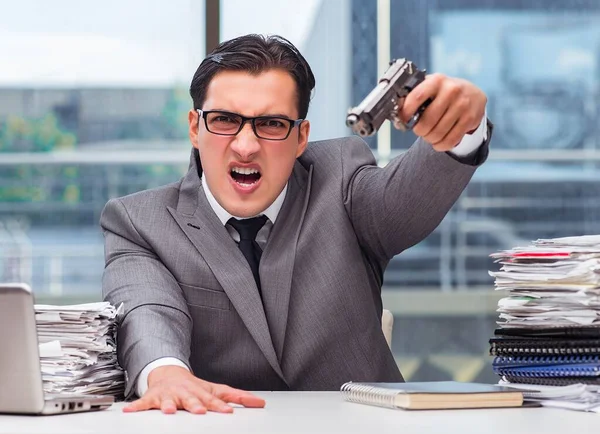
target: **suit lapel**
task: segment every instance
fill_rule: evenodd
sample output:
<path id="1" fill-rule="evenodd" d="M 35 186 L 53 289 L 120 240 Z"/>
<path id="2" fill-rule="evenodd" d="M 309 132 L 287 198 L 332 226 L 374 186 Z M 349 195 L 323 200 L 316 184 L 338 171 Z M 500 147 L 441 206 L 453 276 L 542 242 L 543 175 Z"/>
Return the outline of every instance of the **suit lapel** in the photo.
<path id="1" fill-rule="evenodd" d="M 273 227 L 261 259 L 259 271 L 261 278 L 262 293 L 272 340 L 276 350 L 278 360 L 281 360 L 284 345 L 288 314 L 297 242 L 308 204 L 312 174 L 312 165 L 308 171 L 298 163 L 296 163 L 288 188 L 284 203 Z"/>
<path id="2" fill-rule="evenodd" d="M 189 172 L 182 182 L 177 210 L 169 207 L 169 212 L 205 260 L 226 293 L 252 336 L 270 364 L 278 375 L 285 381 L 272 342 L 265 314 L 258 290 L 249 266 L 245 258 L 210 206 L 202 188 L 199 174 L 202 170 L 198 166 L 198 162 L 192 161 Z"/>

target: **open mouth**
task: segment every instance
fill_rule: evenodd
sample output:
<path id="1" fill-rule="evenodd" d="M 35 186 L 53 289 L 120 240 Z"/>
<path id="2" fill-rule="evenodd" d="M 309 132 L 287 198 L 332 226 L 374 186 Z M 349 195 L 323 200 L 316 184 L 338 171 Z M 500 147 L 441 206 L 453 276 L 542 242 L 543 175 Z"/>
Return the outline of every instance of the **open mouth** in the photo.
<path id="1" fill-rule="evenodd" d="M 249 187 L 253 185 L 258 182 L 261 177 L 260 173 L 257 169 L 253 168 L 232 167 L 230 171 L 230 175 L 234 181 L 244 187 Z"/>

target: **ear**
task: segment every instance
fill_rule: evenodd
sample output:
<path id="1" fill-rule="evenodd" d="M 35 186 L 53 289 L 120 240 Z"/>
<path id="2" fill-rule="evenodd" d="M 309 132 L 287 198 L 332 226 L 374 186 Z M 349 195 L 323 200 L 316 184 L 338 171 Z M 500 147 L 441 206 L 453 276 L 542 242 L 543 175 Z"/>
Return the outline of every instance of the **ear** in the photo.
<path id="1" fill-rule="evenodd" d="M 188 112 L 188 120 L 189 128 L 188 132 L 190 140 L 192 144 L 195 148 L 198 148 L 198 140 L 199 122 L 200 118 L 199 113 L 193 109 Z"/>
<path id="2" fill-rule="evenodd" d="M 300 157 L 303 153 L 307 147 L 310 130 L 310 123 L 308 120 L 304 120 L 299 126 L 298 139 L 298 145 L 297 149 L 296 158 Z"/>

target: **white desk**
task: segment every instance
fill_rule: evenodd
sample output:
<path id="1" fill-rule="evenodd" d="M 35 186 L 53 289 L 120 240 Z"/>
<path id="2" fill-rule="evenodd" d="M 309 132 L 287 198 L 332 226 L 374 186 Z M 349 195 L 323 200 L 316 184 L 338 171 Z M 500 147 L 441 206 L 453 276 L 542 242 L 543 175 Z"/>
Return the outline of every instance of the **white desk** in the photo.
<path id="1" fill-rule="evenodd" d="M 560 433 L 569 434 L 600 433 L 600 415 L 557 409 L 532 408 L 442 411 L 407 411 L 386 409 L 345 402 L 338 392 L 260 392 L 256 394 L 266 399 L 268 405 L 263 409 L 250 409 L 236 408 L 233 414 L 222 414 L 192 415 L 182 411 L 172 415 L 164 415 L 158 411 L 135 413 L 122 413 L 123 403 L 114 404 L 110 409 L 100 412 L 50 416 L 0 416 L 0 433 L 45 433 L 59 433 L 63 434 L 86 433 L 118 434 L 191 433 L 195 434 L 244 433 L 278 434 L 297 433 L 351 433 L 372 434 L 389 433 L 400 434 L 457 433 L 539 434 Z"/>

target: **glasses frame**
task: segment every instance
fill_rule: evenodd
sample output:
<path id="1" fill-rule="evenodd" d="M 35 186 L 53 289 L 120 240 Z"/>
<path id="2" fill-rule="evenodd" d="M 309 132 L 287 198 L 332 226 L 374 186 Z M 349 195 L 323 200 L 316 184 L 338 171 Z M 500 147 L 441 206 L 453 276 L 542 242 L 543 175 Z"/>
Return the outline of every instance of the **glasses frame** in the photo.
<path id="1" fill-rule="evenodd" d="M 200 118 L 204 119 L 205 126 L 206 130 L 212 134 L 224 136 L 236 136 L 243 128 L 246 122 L 250 122 L 253 131 L 256 137 L 263 140 L 282 141 L 287 139 L 293 129 L 301 124 L 306 119 L 298 119 L 294 120 L 286 117 L 276 116 L 267 116 L 247 117 L 237 113 L 220 110 L 208 110 L 196 109 Z M 207 117 L 210 113 L 219 113 L 232 116 L 237 116 L 242 120 L 237 131 L 234 133 L 219 133 L 211 131 L 208 126 Z M 272 138 L 263 137 L 258 134 L 256 127 L 256 120 L 273 119 L 289 122 L 289 128 L 285 137 L 276 139 Z"/>

